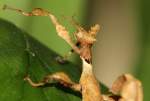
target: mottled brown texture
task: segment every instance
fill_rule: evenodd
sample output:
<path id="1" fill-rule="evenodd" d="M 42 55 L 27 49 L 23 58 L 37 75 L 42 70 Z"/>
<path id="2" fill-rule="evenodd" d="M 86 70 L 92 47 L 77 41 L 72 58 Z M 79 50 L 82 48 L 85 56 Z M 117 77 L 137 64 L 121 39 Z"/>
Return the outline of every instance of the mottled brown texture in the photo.
<path id="1" fill-rule="evenodd" d="M 121 90 L 123 86 L 126 81 L 126 77 L 123 75 L 119 77 L 118 78 L 115 82 L 114 82 L 112 86 L 111 91 L 112 92 L 115 94 L 119 94 L 120 92 L 120 88 Z"/>
<path id="2" fill-rule="evenodd" d="M 80 82 L 82 89 L 82 97 L 83 97 L 82 101 L 101 101 L 102 99 L 102 97 L 100 91 L 99 84 L 93 73 L 92 68 L 93 68 L 91 64 L 88 64 L 82 57 L 83 65 L 83 71 L 81 75 Z"/>
<path id="3" fill-rule="evenodd" d="M 55 27 L 59 37 L 61 37 L 63 39 L 72 47 L 73 51 L 74 51 L 79 54 L 82 61 L 83 65 L 82 64 L 83 69 L 79 83 L 79 84 L 76 83 L 71 80 L 68 76 L 68 75 L 62 72 L 55 73 L 50 75 L 47 75 L 41 82 L 35 83 L 28 77 L 30 76 L 25 77 L 25 80 L 27 80 L 31 86 L 36 87 L 42 86 L 48 83 L 51 83 L 51 81 L 56 81 L 66 87 L 68 87 L 72 89 L 82 93 L 82 101 L 143 101 L 143 94 L 141 82 L 133 77 L 133 76 L 129 74 L 125 74 L 121 76 L 116 80 L 112 86 L 111 90 L 109 90 L 113 93 L 111 95 L 107 94 L 103 95 L 101 94 L 99 84 L 93 72 L 92 59 L 91 48 L 95 41 L 96 41 L 95 36 L 96 38 L 96 34 L 99 30 L 100 28 L 101 27 L 97 24 L 91 27 L 89 31 L 87 31 L 82 27 L 80 25 L 73 21 L 72 20 L 73 24 L 77 30 L 76 34 L 75 32 L 74 34 L 77 40 L 78 45 L 77 45 L 74 43 L 69 35 L 69 33 L 64 26 L 60 24 L 55 16 L 47 11 L 44 10 L 40 8 L 36 8 L 32 10 L 32 11 L 28 13 L 23 11 L 19 9 L 11 8 L 6 5 L 2 8 L 4 9 L 8 9 L 16 11 L 26 16 L 48 16 L 51 20 Z"/>
<path id="4" fill-rule="evenodd" d="M 143 89 L 140 81 L 133 77 L 133 76 L 129 74 L 125 74 L 121 76 L 120 76 L 114 83 L 111 89 L 111 91 L 115 94 L 120 94 L 121 98 L 122 97 L 119 101 L 143 101 Z"/>

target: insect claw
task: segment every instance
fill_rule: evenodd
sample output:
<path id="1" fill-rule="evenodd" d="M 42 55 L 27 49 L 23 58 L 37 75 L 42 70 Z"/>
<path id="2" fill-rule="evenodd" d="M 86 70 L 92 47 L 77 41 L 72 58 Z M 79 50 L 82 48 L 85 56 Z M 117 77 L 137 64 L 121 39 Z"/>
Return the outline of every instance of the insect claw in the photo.
<path id="1" fill-rule="evenodd" d="M 30 75 L 28 74 L 24 77 L 24 81 L 27 81 L 30 77 Z"/>

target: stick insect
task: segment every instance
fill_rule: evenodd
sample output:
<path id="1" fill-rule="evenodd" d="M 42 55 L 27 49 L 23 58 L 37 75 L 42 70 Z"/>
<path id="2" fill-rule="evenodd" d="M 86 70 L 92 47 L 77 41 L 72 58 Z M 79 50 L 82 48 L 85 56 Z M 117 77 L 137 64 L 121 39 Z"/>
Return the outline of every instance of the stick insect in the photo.
<path id="1" fill-rule="evenodd" d="M 44 86 L 44 85 L 53 82 L 51 81 L 56 81 L 61 84 L 61 85 L 72 89 L 81 93 L 82 95 L 82 101 L 143 101 L 143 95 L 141 82 L 129 74 L 124 74 L 121 76 L 115 81 L 110 89 L 111 95 L 109 94 L 101 94 L 99 83 L 96 78 L 93 72 L 92 60 L 92 56 L 91 51 L 92 46 L 96 40 L 96 34 L 100 29 L 100 25 L 96 24 L 89 29 L 88 31 L 83 28 L 83 27 L 76 23 L 73 24 L 74 26 L 77 30 L 77 32 L 73 33 L 75 36 L 77 40 L 78 46 L 74 43 L 69 35 L 69 33 L 66 28 L 62 25 L 60 23 L 56 17 L 51 13 L 48 11 L 38 8 L 33 9 L 31 12 L 24 12 L 23 10 L 10 7 L 6 5 L 4 5 L 3 9 L 5 10 L 7 9 L 15 11 L 25 16 L 45 16 L 49 17 L 56 29 L 58 36 L 65 40 L 71 47 L 75 53 L 79 54 L 80 57 L 82 61 L 82 72 L 79 83 L 76 83 L 71 80 L 68 75 L 63 72 L 59 72 L 45 76 L 42 81 L 36 83 L 32 81 L 30 77 L 28 76 L 24 78 L 31 86 L 36 87 Z"/>

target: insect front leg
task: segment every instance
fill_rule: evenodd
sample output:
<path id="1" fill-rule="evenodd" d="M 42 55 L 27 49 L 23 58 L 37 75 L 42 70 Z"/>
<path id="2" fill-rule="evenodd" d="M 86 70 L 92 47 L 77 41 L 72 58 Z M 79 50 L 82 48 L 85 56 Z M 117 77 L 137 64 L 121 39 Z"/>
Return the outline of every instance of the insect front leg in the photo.
<path id="1" fill-rule="evenodd" d="M 36 83 L 32 81 L 30 77 L 28 76 L 23 79 L 28 82 L 31 86 L 35 87 L 39 87 L 43 86 L 47 84 L 50 84 L 55 82 L 61 84 L 62 86 L 70 88 L 74 90 L 75 91 L 81 92 L 81 88 L 80 84 L 78 84 L 72 81 L 68 76 L 68 75 L 63 72 L 59 72 L 49 75 L 45 76 L 42 81 Z"/>
<path id="2" fill-rule="evenodd" d="M 59 23 L 59 22 L 55 16 L 49 13 L 49 16 L 52 22 L 56 28 L 56 30 L 58 34 L 58 36 L 65 40 L 71 47 L 76 53 L 80 54 L 80 50 L 75 44 L 72 40 L 69 34 L 69 33 L 65 27 Z"/>
<path id="3" fill-rule="evenodd" d="M 3 8 L 3 10 L 8 10 L 6 9 L 11 10 L 12 10 L 17 12 L 25 16 L 49 16 L 52 22 L 56 28 L 56 30 L 58 34 L 58 36 L 65 40 L 74 50 L 75 52 L 79 54 L 80 52 L 79 48 L 74 44 L 70 36 L 69 37 L 69 33 L 63 25 L 61 25 L 55 16 L 49 12 L 40 8 L 36 8 L 34 9 L 30 12 L 24 12 L 23 10 L 10 7 L 6 5 L 4 5 Z"/>
<path id="4" fill-rule="evenodd" d="M 35 8 L 30 12 L 26 12 L 20 9 L 15 8 L 5 5 L 3 6 L 3 10 L 10 10 L 15 11 L 25 16 L 48 16 L 49 12 L 40 8 Z"/>

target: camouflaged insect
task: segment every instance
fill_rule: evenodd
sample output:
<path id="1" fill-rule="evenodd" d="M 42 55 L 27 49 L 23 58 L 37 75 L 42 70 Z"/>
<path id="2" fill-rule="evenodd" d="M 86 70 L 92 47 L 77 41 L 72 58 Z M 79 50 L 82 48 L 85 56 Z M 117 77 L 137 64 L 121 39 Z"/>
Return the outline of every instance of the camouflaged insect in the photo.
<path id="1" fill-rule="evenodd" d="M 61 25 L 55 16 L 49 12 L 40 8 L 36 8 L 29 12 L 28 13 L 23 11 L 22 10 L 9 7 L 6 5 L 4 5 L 3 9 L 7 9 L 16 11 L 26 16 L 47 16 L 50 18 L 56 29 L 58 36 L 65 40 L 72 48 L 80 57 L 82 61 L 82 68 L 83 68 L 79 83 L 76 83 L 71 80 L 68 76 L 68 75 L 63 72 L 59 72 L 49 75 L 45 76 L 43 80 L 40 82 L 36 83 L 31 80 L 29 76 L 25 77 L 24 79 L 29 82 L 30 85 L 34 87 L 44 86 L 45 84 L 50 83 L 55 80 L 63 86 L 70 88 L 81 93 L 82 95 L 82 101 L 143 101 L 143 94 L 141 82 L 135 78 L 130 74 L 125 74 L 119 77 L 113 84 L 110 90 L 111 94 L 101 94 L 99 83 L 95 77 L 95 76 L 93 72 L 92 58 L 91 49 L 93 44 L 96 40 L 96 33 L 100 30 L 100 26 L 97 24 L 91 27 L 88 31 L 86 30 L 78 24 L 73 21 L 73 25 L 77 28 L 77 32 L 73 33 L 75 36 L 77 40 L 78 46 L 74 43 L 69 35 L 69 33 L 63 25 Z"/>

